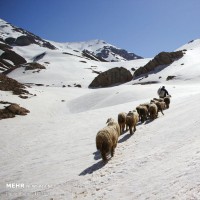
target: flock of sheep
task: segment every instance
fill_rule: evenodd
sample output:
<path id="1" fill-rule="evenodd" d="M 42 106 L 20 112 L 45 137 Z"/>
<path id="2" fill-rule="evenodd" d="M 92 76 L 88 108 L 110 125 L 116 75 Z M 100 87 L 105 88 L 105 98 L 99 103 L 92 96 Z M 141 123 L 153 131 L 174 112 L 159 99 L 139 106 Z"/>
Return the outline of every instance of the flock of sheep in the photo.
<path id="1" fill-rule="evenodd" d="M 96 136 L 96 149 L 100 151 L 103 161 L 107 161 L 107 157 L 108 153 L 110 153 L 112 158 L 114 156 L 114 152 L 117 145 L 119 136 L 129 129 L 131 136 L 136 130 L 136 126 L 139 121 L 144 122 L 149 119 L 152 120 L 156 119 L 158 116 L 158 112 L 160 112 L 164 115 L 163 111 L 164 109 L 168 109 L 170 104 L 170 95 L 166 96 L 168 97 L 160 98 L 154 98 L 148 103 L 141 104 L 135 108 L 137 109 L 135 110 L 127 112 L 129 113 L 122 112 L 118 114 L 118 122 L 116 122 L 113 118 L 109 118 L 106 123 L 107 123 L 107 126 L 100 130 L 98 132 Z"/>

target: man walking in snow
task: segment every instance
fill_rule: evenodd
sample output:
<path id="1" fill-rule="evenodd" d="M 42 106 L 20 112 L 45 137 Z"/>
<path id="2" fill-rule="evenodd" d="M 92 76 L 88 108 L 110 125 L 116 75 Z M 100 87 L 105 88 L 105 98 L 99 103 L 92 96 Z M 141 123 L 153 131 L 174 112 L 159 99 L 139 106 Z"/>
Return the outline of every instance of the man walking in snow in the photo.
<path id="1" fill-rule="evenodd" d="M 165 88 L 165 86 L 162 86 L 162 87 L 158 89 L 158 94 L 160 98 L 163 98 L 167 96 L 168 95 L 170 94 L 168 92 Z"/>

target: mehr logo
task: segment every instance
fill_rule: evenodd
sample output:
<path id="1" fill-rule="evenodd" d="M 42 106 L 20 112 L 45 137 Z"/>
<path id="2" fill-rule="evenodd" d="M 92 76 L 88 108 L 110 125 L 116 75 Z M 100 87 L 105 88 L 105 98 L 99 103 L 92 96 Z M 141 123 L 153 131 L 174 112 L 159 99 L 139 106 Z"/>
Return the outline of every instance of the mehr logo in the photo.
<path id="1" fill-rule="evenodd" d="M 25 184 L 23 183 L 7 183 L 6 186 L 6 188 L 10 188 L 14 189 L 21 188 L 25 188 Z"/>

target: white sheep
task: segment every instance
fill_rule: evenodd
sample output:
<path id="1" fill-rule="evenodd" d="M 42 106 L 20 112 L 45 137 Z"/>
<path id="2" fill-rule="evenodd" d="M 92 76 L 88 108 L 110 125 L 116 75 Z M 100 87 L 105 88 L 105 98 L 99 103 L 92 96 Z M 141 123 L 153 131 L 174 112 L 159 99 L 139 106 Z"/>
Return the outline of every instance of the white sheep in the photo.
<path id="1" fill-rule="evenodd" d="M 120 135 L 120 128 L 118 123 L 116 122 L 111 118 L 110 117 L 107 121 L 107 126 L 102 129 L 99 131 L 98 132 L 96 136 L 96 147 L 101 153 L 101 154 L 103 161 L 106 161 L 107 159 L 106 153 L 107 155 L 110 151 L 112 157 L 114 156 L 114 152 L 118 142 L 118 139 Z"/>

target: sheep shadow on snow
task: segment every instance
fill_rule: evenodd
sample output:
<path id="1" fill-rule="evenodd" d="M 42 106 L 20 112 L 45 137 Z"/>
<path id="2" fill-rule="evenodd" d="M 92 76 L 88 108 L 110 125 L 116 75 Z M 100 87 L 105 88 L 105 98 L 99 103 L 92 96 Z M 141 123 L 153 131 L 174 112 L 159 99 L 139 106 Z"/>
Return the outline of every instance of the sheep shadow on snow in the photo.
<path id="1" fill-rule="evenodd" d="M 98 160 L 101 159 L 101 154 L 99 150 L 97 150 L 97 151 L 93 153 L 94 157 L 94 160 Z"/>
<path id="2" fill-rule="evenodd" d="M 101 153 L 98 149 L 97 151 L 93 153 L 94 157 L 94 160 L 97 160 L 102 159 Z M 107 156 L 107 160 L 110 160 L 112 158 L 108 156 L 110 156 L 110 152 L 106 154 Z"/>
<path id="3" fill-rule="evenodd" d="M 108 163 L 106 162 L 105 162 L 102 160 L 98 162 L 87 168 L 79 174 L 79 176 L 83 176 L 87 174 L 91 174 L 96 171 L 100 169 L 106 165 Z"/>
<path id="4" fill-rule="evenodd" d="M 132 135 L 131 134 L 127 134 L 119 140 L 118 143 L 120 143 L 124 142 L 129 139 Z"/>

